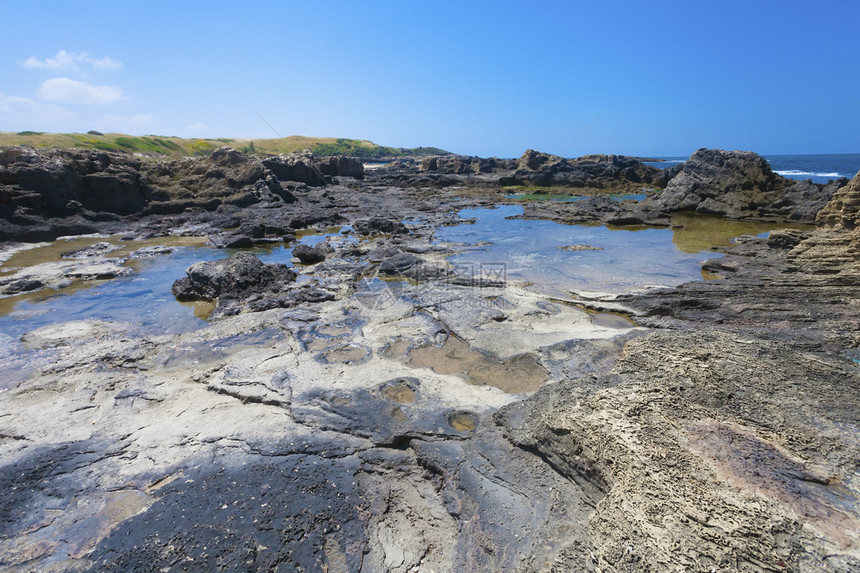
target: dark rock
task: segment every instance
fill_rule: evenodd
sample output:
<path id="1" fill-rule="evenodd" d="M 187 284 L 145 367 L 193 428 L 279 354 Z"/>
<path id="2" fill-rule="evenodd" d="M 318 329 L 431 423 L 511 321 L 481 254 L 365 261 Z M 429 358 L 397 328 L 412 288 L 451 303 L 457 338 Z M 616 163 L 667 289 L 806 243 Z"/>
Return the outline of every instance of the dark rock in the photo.
<path id="1" fill-rule="evenodd" d="M 353 224 L 353 228 L 356 233 L 363 235 L 386 234 L 408 234 L 408 230 L 402 222 L 396 220 L 383 218 L 371 218 L 357 221 Z"/>
<path id="2" fill-rule="evenodd" d="M 284 265 L 265 264 L 257 257 L 251 253 L 241 252 L 232 257 L 212 262 L 202 262 L 191 266 L 186 270 L 187 277 L 177 280 L 172 287 L 173 294 L 179 300 L 216 299 L 222 296 L 228 296 L 232 298 L 243 298 L 260 291 L 279 287 L 284 284 L 294 282 L 296 278 L 296 273 Z"/>
<path id="3" fill-rule="evenodd" d="M 40 289 L 45 286 L 43 282 L 37 279 L 22 279 L 11 283 L 4 285 L 4 293 L 8 295 L 32 291 Z"/>
<path id="4" fill-rule="evenodd" d="M 406 253 L 400 253 L 389 257 L 382 261 L 379 266 L 379 271 L 384 274 L 389 275 L 405 275 L 417 265 L 422 264 L 422 259 L 412 254 Z"/>
<path id="5" fill-rule="evenodd" d="M 190 210 L 213 211 L 225 204 L 243 208 L 252 205 L 282 205 L 296 201 L 289 187 L 284 186 L 275 171 L 297 184 L 325 185 L 325 179 L 306 157 L 293 155 L 266 159 L 276 169 L 270 169 L 259 159 L 227 147 L 216 149 L 210 157 L 143 162 L 127 154 L 76 149 L 66 150 L 38 150 L 23 147 L 2 149 L 0 157 L 0 218 L 11 222 L 31 209 L 36 218 L 69 217 L 79 214 L 96 221 L 107 221 L 120 215 L 177 214 Z"/>
<path id="6" fill-rule="evenodd" d="M 293 248 L 293 255 L 299 259 L 304 264 L 313 264 L 321 262 L 326 258 L 327 255 L 334 251 L 327 242 L 323 241 L 312 247 L 305 244 L 300 244 Z"/>
<path id="7" fill-rule="evenodd" d="M 335 294 L 311 282 L 295 284 L 296 272 L 282 264 L 264 264 L 254 254 L 241 252 L 232 257 L 218 261 L 198 263 L 188 268 L 186 272 L 187 276 L 175 282 L 171 290 L 178 300 L 214 299 L 218 303 L 209 318 L 216 318 L 238 314 L 245 311 L 256 312 L 279 308 L 290 308 L 298 305 L 316 303 L 335 299 Z"/>
<path id="8" fill-rule="evenodd" d="M 40 208 L 48 213 L 57 214 L 66 213 L 76 203 L 94 211 L 106 211 L 121 214 L 129 214 L 140 210 L 144 203 L 147 186 L 140 176 L 140 162 L 123 154 L 112 154 L 90 150 L 53 150 L 37 151 L 31 148 L 13 148 L 0 154 L 0 183 L 10 188 L 6 192 L 8 202 L 21 206 L 34 205 L 33 192 L 41 197 Z"/>
<path id="9" fill-rule="evenodd" d="M 364 168 L 361 159 L 344 156 L 332 156 L 315 159 L 315 165 L 323 175 L 333 177 L 333 176 L 350 177 L 360 180 L 364 178 Z"/>
<path id="10" fill-rule="evenodd" d="M 483 158 L 472 156 L 448 155 L 430 156 L 423 159 L 418 170 L 425 172 L 433 172 L 443 174 L 453 174 L 457 175 L 489 173 L 506 170 L 513 168 L 513 162 L 496 158 Z"/>
<path id="11" fill-rule="evenodd" d="M 539 186 L 558 186 L 572 188 L 600 189 L 621 191 L 661 185 L 666 175 L 662 170 L 648 166 L 634 158 L 615 155 L 589 155 L 573 159 L 567 159 L 529 149 L 515 163 L 516 171 L 511 175 L 500 178 L 499 183 L 503 185 L 514 185 L 527 184 Z"/>
<path id="12" fill-rule="evenodd" d="M 642 205 L 658 211 L 667 212 L 690 211 L 732 218 L 763 218 L 804 222 L 812 222 L 817 212 L 823 207 L 838 188 L 845 184 L 845 179 L 825 184 L 816 184 L 809 181 L 796 182 L 782 177 L 772 171 L 768 162 L 762 157 L 750 151 L 727 151 L 715 149 L 699 149 L 680 167 L 680 171 L 668 183 L 664 191 L 655 197 L 643 200 Z"/>
<path id="13" fill-rule="evenodd" d="M 326 184 L 325 176 L 315 164 L 314 159 L 310 151 L 296 152 L 263 159 L 262 164 L 272 172 L 278 180 L 302 182 L 312 186 L 321 186 Z"/>

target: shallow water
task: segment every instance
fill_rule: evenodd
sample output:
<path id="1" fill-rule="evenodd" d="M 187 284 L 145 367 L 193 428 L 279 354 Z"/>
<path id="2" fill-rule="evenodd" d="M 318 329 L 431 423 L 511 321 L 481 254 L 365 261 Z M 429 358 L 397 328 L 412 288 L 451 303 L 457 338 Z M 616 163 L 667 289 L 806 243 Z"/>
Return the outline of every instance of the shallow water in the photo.
<path id="1" fill-rule="evenodd" d="M 471 384 L 493 386 L 510 394 L 536 391 L 548 377 L 548 373 L 532 355 L 517 356 L 507 360 L 501 360 L 474 350 L 465 341 L 450 335 L 442 345 L 430 345 L 414 348 L 408 354 L 407 365 L 417 368 L 429 368 L 438 373 L 459 376 Z"/>
<path id="2" fill-rule="evenodd" d="M 554 294 L 566 294 L 570 291 L 620 292 L 644 286 L 671 286 L 690 280 L 703 279 L 700 262 L 715 255 L 708 247 L 729 245 L 731 236 L 765 233 L 776 226 L 770 224 L 727 221 L 711 217 L 678 215 L 673 221 L 680 229 L 618 229 L 601 226 L 566 225 L 545 221 L 507 219 L 522 213 L 520 206 L 505 206 L 494 209 L 466 209 L 459 214 L 465 218 L 475 217 L 477 222 L 438 229 L 437 240 L 486 245 L 450 258 L 460 272 L 483 273 L 533 283 L 534 289 Z M 105 281 L 76 281 L 64 289 L 46 290 L 0 298 L 0 334 L 17 340 L 24 333 L 46 325 L 75 320 L 93 319 L 129 323 L 132 332 L 140 334 L 179 333 L 202 328 L 213 307 L 209 302 L 179 303 L 170 292 L 171 286 L 191 264 L 228 257 L 237 251 L 204 247 L 200 238 L 167 237 L 143 241 L 123 241 L 118 237 L 88 237 L 57 241 L 15 253 L 0 263 L 0 273 L 45 262 L 61 260 L 61 254 L 100 242 L 109 242 L 122 248 L 106 255 L 113 258 L 126 257 L 138 248 L 164 245 L 181 248 L 171 253 L 145 258 L 129 259 L 124 263 L 135 271 L 126 276 Z M 359 290 L 357 300 L 375 307 L 393 303 L 379 293 L 396 298 L 398 285 L 376 280 Z M 263 248 L 249 249 L 267 263 L 290 263 L 293 247 L 277 244 Z M 313 245 L 328 236 L 337 236 L 340 228 L 300 234 L 299 242 Z M 561 249 L 576 245 L 576 250 Z"/>
<path id="3" fill-rule="evenodd" d="M 497 275 L 504 272 L 507 279 L 531 283 L 536 290 L 553 294 L 565 294 L 571 291 L 587 292 L 618 293 L 646 287 L 668 287 L 703 278 L 701 264 L 704 260 L 720 256 L 709 248 L 731 245 L 730 238 L 745 234 L 763 235 L 775 228 L 782 228 L 789 225 L 758 223 L 748 223 L 691 215 L 679 215 L 675 222 L 684 228 L 616 227 L 562 224 L 548 221 L 510 218 L 523 214 L 523 207 L 508 205 L 495 208 L 465 209 L 458 214 L 475 222 L 438 229 L 435 235 L 438 241 L 485 245 L 448 259 L 467 273 Z"/>
<path id="4" fill-rule="evenodd" d="M 685 253 L 700 253 L 716 247 L 727 247 L 733 244 L 732 239 L 743 235 L 766 236 L 771 230 L 788 228 L 799 229 L 812 229 L 815 225 L 806 225 L 786 223 L 773 223 L 731 220 L 713 216 L 688 213 L 677 213 L 672 216 L 672 240 L 677 249 Z"/>
<path id="5" fill-rule="evenodd" d="M 118 237 L 88 238 L 57 241 L 17 253 L 1 264 L 0 271 L 14 267 L 23 267 L 60 260 L 60 254 L 100 242 L 109 242 L 123 246 L 122 250 L 109 253 L 108 257 L 122 257 L 141 247 L 158 245 L 181 246 L 177 251 L 148 258 L 130 259 L 124 263 L 135 271 L 126 276 L 104 281 L 78 281 L 66 288 L 57 290 L 51 289 L 0 298 L 0 334 L 16 338 L 29 331 L 46 325 L 75 320 L 93 319 L 128 323 L 137 334 L 183 333 L 203 327 L 213 305 L 209 302 L 178 302 L 170 291 L 174 281 L 184 276 L 187 268 L 196 262 L 218 260 L 235 254 L 238 250 L 202 246 L 203 238 L 166 237 L 144 241 L 119 241 Z M 291 264 L 292 246 L 279 244 L 263 248 L 245 249 L 255 253 L 266 263 Z M 314 244 L 332 233 L 303 234 L 299 242 Z"/>

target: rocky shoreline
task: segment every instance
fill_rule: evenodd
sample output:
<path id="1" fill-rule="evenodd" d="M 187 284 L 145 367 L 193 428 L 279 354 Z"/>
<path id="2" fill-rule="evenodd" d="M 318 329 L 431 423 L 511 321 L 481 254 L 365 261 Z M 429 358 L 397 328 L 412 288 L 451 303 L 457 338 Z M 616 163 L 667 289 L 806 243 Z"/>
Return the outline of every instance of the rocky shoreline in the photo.
<path id="1" fill-rule="evenodd" d="M 0 483 L 0 567 L 11 570 L 646 571 L 851 571 L 860 568 L 858 458 L 860 290 L 860 176 L 823 185 L 783 179 L 753 153 L 700 149 L 684 164 L 663 171 L 621 156 L 589 156 L 572 161 L 529 150 L 518 161 L 450 156 L 404 159 L 366 171 L 358 160 L 296 154 L 256 158 L 223 147 L 207 157 L 152 163 L 112 152 L 7 148 L 0 152 L 0 239 L 4 261 L 31 242 L 95 233 L 113 236 L 34 267 L 0 274 L 0 295 L 48 292 L 78 278 L 118 276 L 127 257 L 157 255 L 158 240 L 206 238 L 219 249 L 291 244 L 307 229 L 349 225 L 342 234 L 294 250 L 295 271 L 241 252 L 218 262 L 194 264 L 172 287 L 175 297 L 214 303 L 208 326 L 177 334 L 138 333 L 127 323 L 88 320 L 46 326 L 5 342 L 0 361 L 7 374 L 0 395 Z M 492 276 L 459 276 L 446 259 L 462 247 L 434 240 L 435 230 L 456 222 L 459 209 L 518 201 L 507 196 L 520 192 L 590 196 L 575 202 L 526 201 L 524 217 L 567 222 L 670 225 L 674 214 L 688 212 L 739 219 L 815 224 L 814 228 L 773 232 L 768 239 L 747 238 L 704 266 L 722 279 L 615 297 L 550 297 Z M 609 196 L 644 190 L 640 202 Z M 633 319 L 609 323 L 610 311 Z"/>

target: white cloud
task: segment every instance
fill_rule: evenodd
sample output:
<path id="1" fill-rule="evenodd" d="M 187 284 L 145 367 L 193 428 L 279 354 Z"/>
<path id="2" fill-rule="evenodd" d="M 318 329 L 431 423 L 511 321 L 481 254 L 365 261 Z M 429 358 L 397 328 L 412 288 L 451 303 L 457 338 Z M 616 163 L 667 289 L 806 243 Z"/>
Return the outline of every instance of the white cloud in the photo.
<path id="1" fill-rule="evenodd" d="M 50 79 L 43 82 L 36 93 L 39 98 L 48 101 L 67 103 L 100 104 L 110 104 L 122 98 L 122 90 L 116 86 L 98 86 L 64 77 Z"/>
<path id="2" fill-rule="evenodd" d="M 56 105 L 42 103 L 29 98 L 17 96 L 10 96 L 0 93 L 0 117 L 5 128 L 14 130 L 35 129 L 43 129 L 48 125 L 53 125 L 59 122 L 75 118 L 76 114 L 71 111 Z"/>
<path id="3" fill-rule="evenodd" d="M 71 70 L 80 71 L 82 65 L 96 70 L 119 70 L 124 66 L 123 62 L 108 57 L 100 58 L 95 58 L 87 52 L 77 53 L 59 50 L 55 57 L 42 60 L 32 56 L 21 62 L 22 66 L 27 68 L 61 70 Z"/>

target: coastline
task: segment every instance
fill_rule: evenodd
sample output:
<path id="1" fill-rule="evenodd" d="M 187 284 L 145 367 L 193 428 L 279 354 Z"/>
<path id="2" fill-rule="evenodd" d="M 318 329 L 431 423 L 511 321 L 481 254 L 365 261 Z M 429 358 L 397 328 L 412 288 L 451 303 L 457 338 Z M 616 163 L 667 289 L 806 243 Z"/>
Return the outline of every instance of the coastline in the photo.
<path id="1" fill-rule="evenodd" d="M 331 251 L 309 246 L 306 282 L 258 278 L 266 266 L 236 270 L 215 302 L 220 315 L 192 332 L 130 336 L 129 326 L 109 321 L 76 321 L 27 332 L 2 358 L 10 375 L 0 403 L 4 521 L 1 566 L 59 570 L 116 570 L 184 562 L 206 569 L 293 567 L 359 570 L 712 570 L 849 570 L 860 567 L 856 413 L 860 408 L 860 369 L 855 360 L 860 268 L 856 222 L 860 176 L 826 185 L 784 180 L 753 154 L 704 150 L 671 174 L 616 155 L 570 161 L 531 151 L 513 162 L 472 158 L 405 159 L 375 171 L 347 158 L 320 162 L 304 154 L 260 159 L 221 149 L 208 159 L 165 163 L 164 172 L 108 154 L 87 156 L 108 166 L 82 175 L 74 151 L 68 167 L 85 183 L 43 192 L 49 209 L 39 212 L 33 175 L 66 176 L 38 153 L 4 150 L 4 240 L 54 239 L 59 235 L 99 232 L 155 241 L 170 235 L 202 237 L 225 249 L 293 243 L 303 229 L 350 225 L 346 236 L 322 239 Z M 457 223 L 460 209 L 505 203 L 505 181 L 592 197 L 573 203 L 526 202 L 526 217 L 572 222 L 667 225 L 680 212 L 807 224 L 738 243 L 704 266 L 724 278 L 602 301 L 540 295 L 519 282 L 453 281 L 448 260 L 464 246 L 437 242 L 436 230 Z M 663 191 L 640 201 L 615 201 L 607 195 L 659 184 Z M 603 326 L 593 312 L 621 313 L 635 322 Z M 84 266 L 105 263 L 110 250 L 83 252 Z M 387 280 L 398 280 L 397 297 L 379 298 Z M 737 165 L 736 171 L 712 169 L 716 163 Z"/>

